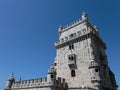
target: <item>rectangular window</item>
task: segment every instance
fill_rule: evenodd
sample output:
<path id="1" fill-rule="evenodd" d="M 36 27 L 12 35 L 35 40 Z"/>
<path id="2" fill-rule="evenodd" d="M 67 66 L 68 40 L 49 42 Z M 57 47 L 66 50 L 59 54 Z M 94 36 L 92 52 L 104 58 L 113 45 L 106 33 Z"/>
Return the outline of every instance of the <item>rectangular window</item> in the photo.
<path id="1" fill-rule="evenodd" d="M 71 77 L 75 77 L 76 75 L 75 70 L 71 70 Z"/>
<path id="2" fill-rule="evenodd" d="M 95 69 L 95 72 L 98 72 L 98 69 Z"/>
<path id="3" fill-rule="evenodd" d="M 57 66 L 57 63 L 54 63 L 55 66 Z"/>
<path id="4" fill-rule="evenodd" d="M 72 61 L 75 60 L 76 60 L 76 58 L 75 54 L 72 54 L 68 56 L 68 59 Z"/>
<path id="5" fill-rule="evenodd" d="M 69 50 L 75 49 L 74 48 L 74 44 L 70 44 L 72 45 L 69 45 Z"/>
<path id="6" fill-rule="evenodd" d="M 55 76 L 51 75 L 51 79 L 52 78 Z"/>
<path id="7" fill-rule="evenodd" d="M 74 34 L 71 34 L 70 37 L 73 38 Z"/>

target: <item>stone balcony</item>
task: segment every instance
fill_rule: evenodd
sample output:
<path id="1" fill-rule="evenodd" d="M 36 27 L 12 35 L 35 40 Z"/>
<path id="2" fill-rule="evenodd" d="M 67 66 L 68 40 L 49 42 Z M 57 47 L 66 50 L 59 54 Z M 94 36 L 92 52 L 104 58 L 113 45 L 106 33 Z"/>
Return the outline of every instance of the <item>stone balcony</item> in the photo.
<path id="1" fill-rule="evenodd" d="M 75 60 L 70 61 L 69 59 L 68 64 L 71 65 L 76 63 Z"/>
<path id="2" fill-rule="evenodd" d="M 89 68 L 99 67 L 99 64 L 97 62 L 93 61 L 91 61 L 89 65 Z"/>
<path id="3" fill-rule="evenodd" d="M 76 61 L 74 60 L 69 60 L 68 63 L 69 67 L 73 67 L 76 66 Z"/>
<path id="4" fill-rule="evenodd" d="M 101 79 L 92 79 L 91 82 L 96 86 L 100 86 L 101 84 Z"/>

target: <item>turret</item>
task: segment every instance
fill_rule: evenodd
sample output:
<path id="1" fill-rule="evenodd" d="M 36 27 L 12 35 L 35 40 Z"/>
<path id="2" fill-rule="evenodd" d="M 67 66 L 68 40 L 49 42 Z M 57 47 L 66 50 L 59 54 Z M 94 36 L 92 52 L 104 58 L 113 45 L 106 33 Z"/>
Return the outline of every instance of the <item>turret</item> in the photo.
<path id="1" fill-rule="evenodd" d="M 87 15 L 84 11 L 82 14 L 82 20 L 87 20 Z"/>
<path id="2" fill-rule="evenodd" d="M 48 84 L 49 83 L 53 85 L 54 85 L 54 84 L 56 77 L 56 71 L 54 67 L 54 65 L 53 63 L 48 71 L 47 80 Z"/>
<path id="3" fill-rule="evenodd" d="M 89 65 L 89 68 L 91 76 L 91 81 L 94 86 L 98 88 L 98 90 L 100 90 L 101 86 L 100 88 L 101 83 L 99 82 L 101 82 L 100 75 L 100 67 L 98 63 L 94 61 L 91 61 Z"/>
<path id="4" fill-rule="evenodd" d="M 62 26 L 59 26 L 58 31 L 59 33 L 59 37 L 61 35 L 63 28 Z"/>
<path id="5" fill-rule="evenodd" d="M 6 85 L 5 90 L 11 90 L 11 87 L 15 80 L 13 73 L 12 73 L 8 79 Z"/>

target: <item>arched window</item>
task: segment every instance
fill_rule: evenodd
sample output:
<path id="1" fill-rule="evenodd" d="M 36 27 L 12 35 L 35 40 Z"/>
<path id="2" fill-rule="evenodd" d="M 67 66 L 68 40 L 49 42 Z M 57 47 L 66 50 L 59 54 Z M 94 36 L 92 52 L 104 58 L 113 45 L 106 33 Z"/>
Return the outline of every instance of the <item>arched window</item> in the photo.
<path id="1" fill-rule="evenodd" d="M 74 44 L 70 44 L 69 46 L 69 50 L 75 49 L 74 48 Z"/>
<path id="2" fill-rule="evenodd" d="M 74 54 L 70 54 L 69 56 L 68 54 L 68 59 L 72 61 L 72 60 L 76 60 L 76 55 Z"/>
<path id="3" fill-rule="evenodd" d="M 71 70 L 71 77 L 75 77 L 76 75 L 75 70 Z"/>

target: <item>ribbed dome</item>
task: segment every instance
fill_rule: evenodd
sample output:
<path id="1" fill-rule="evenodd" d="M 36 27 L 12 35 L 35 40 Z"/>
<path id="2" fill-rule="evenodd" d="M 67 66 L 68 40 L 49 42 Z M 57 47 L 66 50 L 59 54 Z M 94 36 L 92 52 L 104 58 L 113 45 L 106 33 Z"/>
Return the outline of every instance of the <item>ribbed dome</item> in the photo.
<path id="1" fill-rule="evenodd" d="M 15 80 L 13 72 L 8 79 L 8 80 L 12 81 Z"/>
<path id="2" fill-rule="evenodd" d="M 56 71 L 53 64 L 52 64 L 49 70 L 48 71 L 49 74 L 53 74 L 54 73 L 55 75 Z"/>

